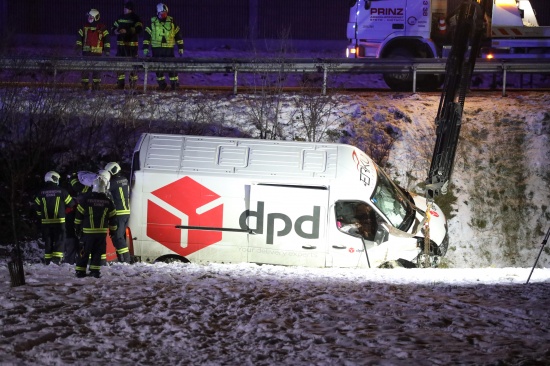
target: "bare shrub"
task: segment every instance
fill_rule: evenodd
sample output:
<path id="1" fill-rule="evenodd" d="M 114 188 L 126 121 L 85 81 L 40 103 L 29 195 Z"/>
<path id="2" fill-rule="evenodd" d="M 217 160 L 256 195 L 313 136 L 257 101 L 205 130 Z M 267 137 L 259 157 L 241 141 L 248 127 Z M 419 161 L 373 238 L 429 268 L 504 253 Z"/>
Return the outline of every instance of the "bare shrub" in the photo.
<path id="1" fill-rule="evenodd" d="M 275 53 L 275 57 L 270 55 L 269 62 L 266 61 L 264 56 L 255 48 L 255 55 L 253 60 L 256 64 L 249 83 L 250 94 L 244 101 L 247 108 L 244 111 L 245 118 L 253 128 L 250 132 L 253 134 L 257 134 L 259 139 L 283 139 L 285 138 L 281 123 L 280 117 L 284 100 L 283 88 L 288 77 L 289 55 L 291 49 L 290 36 L 290 29 L 283 29 L 280 34 L 278 48 Z"/>
<path id="2" fill-rule="evenodd" d="M 294 109 L 292 113 L 292 121 L 300 130 L 300 135 L 306 136 L 307 141 L 316 142 L 334 139 L 334 134 L 330 135 L 329 130 L 334 129 L 343 117 L 339 106 L 342 102 L 342 97 L 335 94 L 320 95 L 318 91 L 314 89 L 309 88 L 301 90 L 303 91 L 294 97 Z"/>
<path id="3" fill-rule="evenodd" d="M 347 142 L 359 148 L 369 155 L 377 164 L 383 167 L 386 165 L 391 150 L 393 145 L 399 136 L 400 132 L 396 127 L 391 124 L 384 121 L 376 121 L 372 119 L 363 118 L 358 120 L 352 121 L 353 135 L 349 137 Z"/>
<path id="4" fill-rule="evenodd" d="M 2 151 L 0 155 L 0 179 L 4 184 L 0 185 L 0 211 L 3 215 L 7 212 L 12 220 L 1 220 L 5 226 L 9 221 L 11 227 L 8 231 L 6 227 L 0 228 L 6 233 L 11 233 L 12 237 L 5 235 L 1 238 L 17 242 L 21 226 L 29 225 L 28 219 L 29 207 L 25 202 L 29 202 L 33 192 L 37 187 L 36 183 L 40 180 L 42 174 L 55 168 L 55 164 L 52 158 L 67 151 L 68 146 L 70 123 L 70 102 L 64 102 L 64 95 L 58 90 L 46 88 L 34 89 L 29 92 L 23 92 L 19 89 L 13 88 L 5 88 L 0 91 L 0 147 Z"/>

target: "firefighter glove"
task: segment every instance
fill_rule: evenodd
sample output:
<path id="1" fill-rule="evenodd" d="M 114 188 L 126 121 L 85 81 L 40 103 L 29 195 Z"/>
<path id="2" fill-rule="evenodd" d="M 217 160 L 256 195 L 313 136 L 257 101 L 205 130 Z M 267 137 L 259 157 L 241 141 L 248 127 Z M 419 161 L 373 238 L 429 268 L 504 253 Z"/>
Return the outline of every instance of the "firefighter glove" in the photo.
<path id="1" fill-rule="evenodd" d="M 149 51 L 149 49 L 148 48 L 144 48 L 143 51 L 143 55 L 147 57 L 150 56 Z"/>
<path id="2" fill-rule="evenodd" d="M 183 48 L 182 48 L 178 50 L 179 55 L 182 56 L 183 56 L 183 52 L 184 52 Z"/>

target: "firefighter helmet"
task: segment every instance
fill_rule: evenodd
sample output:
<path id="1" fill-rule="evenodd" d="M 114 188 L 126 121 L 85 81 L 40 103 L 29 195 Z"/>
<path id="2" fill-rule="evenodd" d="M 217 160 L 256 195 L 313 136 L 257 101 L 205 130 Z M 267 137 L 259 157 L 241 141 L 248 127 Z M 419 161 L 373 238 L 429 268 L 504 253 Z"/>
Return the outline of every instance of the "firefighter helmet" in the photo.
<path id="1" fill-rule="evenodd" d="M 99 176 L 94 179 L 92 187 L 92 192 L 103 193 L 105 193 L 106 189 L 106 183 L 102 177 Z"/>
<path id="2" fill-rule="evenodd" d="M 121 168 L 119 164 L 115 162 L 108 162 L 110 163 L 106 164 L 105 169 L 107 171 L 111 174 L 114 175 L 118 174 L 121 170 Z"/>
<path id="3" fill-rule="evenodd" d="M 169 13 L 168 12 L 168 8 L 164 3 L 161 3 L 157 4 L 157 14 L 163 12 Z"/>
<path id="4" fill-rule="evenodd" d="M 106 184 L 110 181 L 111 175 L 109 171 L 105 170 L 99 170 L 98 172 L 98 176 L 104 180 Z"/>
<path id="5" fill-rule="evenodd" d="M 99 11 L 95 9 L 91 9 L 87 14 L 88 17 L 94 19 L 94 21 L 99 21 L 100 17 L 100 15 Z"/>
<path id="6" fill-rule="evenodd" d="M 124 8 L 129 10 L 134 11 L 135 9 L 134 3 L 132 1 L 128 1 L 124 4 Z"/>
<path id="7" fill-rule="evenodd" d="M 52 182 L 58 185 L 59 184 L 60 176 L 57 172 L 53 171 L 50 171 L 46 173 L 44 178 L 45 182 Z"/>

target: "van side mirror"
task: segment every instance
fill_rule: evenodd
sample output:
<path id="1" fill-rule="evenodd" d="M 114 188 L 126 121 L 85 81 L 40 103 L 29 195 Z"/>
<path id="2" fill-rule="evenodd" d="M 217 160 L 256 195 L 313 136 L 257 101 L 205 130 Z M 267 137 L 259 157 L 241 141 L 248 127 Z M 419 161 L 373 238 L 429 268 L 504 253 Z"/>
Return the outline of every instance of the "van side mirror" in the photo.
<path id="1" fill-rule="evenodd" d="M 369 0 L 365 0 L 365 4 L 364 6 L 365 10 L 369 10 L 371 6 L 371 1 Z"/>

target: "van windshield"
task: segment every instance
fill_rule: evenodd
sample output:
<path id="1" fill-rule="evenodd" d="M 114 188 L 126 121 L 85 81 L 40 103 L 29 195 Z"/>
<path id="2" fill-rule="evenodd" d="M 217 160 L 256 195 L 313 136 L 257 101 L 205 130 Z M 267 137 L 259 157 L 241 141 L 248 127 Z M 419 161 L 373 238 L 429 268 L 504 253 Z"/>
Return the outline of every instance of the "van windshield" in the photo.
<path id="1" fill-rule="evenodd" d="M 393 226 L 404 231 L 408 230 L 414 218 L 414 209 L 403 191 L 378 167 L 376 167 L 377 175 L 378 176 L 377 183 L 370 201 L 383 213 Z"/>

